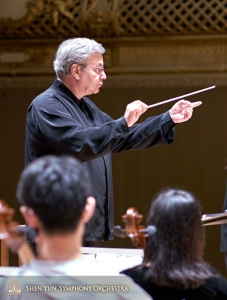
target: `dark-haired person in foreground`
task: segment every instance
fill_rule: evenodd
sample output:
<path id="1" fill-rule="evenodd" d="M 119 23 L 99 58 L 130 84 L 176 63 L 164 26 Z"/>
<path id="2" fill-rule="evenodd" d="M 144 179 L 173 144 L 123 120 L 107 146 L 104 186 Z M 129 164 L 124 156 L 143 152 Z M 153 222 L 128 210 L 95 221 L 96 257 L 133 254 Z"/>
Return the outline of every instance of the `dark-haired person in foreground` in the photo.
<path id="1" fill-rule="evenodd" d="M 26 222 L 30 227 L 38 232 L 35 240 L 37 247 L 37 258 L 32 260 L 28 264 L 24 264 L 11 274 L 7 283 L 1 282 L 0 291 L 1 299 L 21 299 L 94 299 L 151 299 L 147 293 L 126 276 L 122 276 L 111 270 L 111 265 L 98 264 L 92 259 L 82 256 L 80 249 L 86 224 L 94 213 L 95 205 L 95 199 L 90 196 L 90 183 L 87 172 L 83 164 L 74 158 L 68 157 L 45 156 L 29 164 L 22 173 L 19 180 L 16 194 L 20 204 L 20 210 Z M 18 282 L 22 285 L 21 295 L 14 294 L 8 295 L 10 288 L 10 293 L 14 293 L 15 288 L 8 285 Z M 34 286 L 39 286 L 42 290 L 30 288 Z M 56 286 L 56 290 L 51 288 Z"/>
<path id="2" fill-rule="evenodd" d="M 161 192 L 156 198 L 152 204 L 150 210 L 147 224 L 155 226 L 157 230 L 154 235 L 149 236 L 142 264 L 136 267 L 121 272 L 129 276 L 156 300 L 179 300 L 183 299 L 192 300 L 213 300 L 217 299 L 222 300 L 227 299 L 227 280 L 213 268 L 205 263 L 203 259 L 204 239 L 204 233 L 201 220 L 202 215 L 199 202 L 189 193 L 183 190 L 168 189 Z"/>
<path id="3" fill-rule="evenodd" d="M 27 164 L 37 158 L 50 154 L 59 156 L 63 154 L 71 155 L 83 162 L 88 172 L 92 185 L 92 195 L 96 200 L 96 210 L 91 220 L 87 223 L 84 238 L 84 246 L 99 246 L 99 242 L 113 239 L 114 212 L 112 174 L 112 154 L 127 151 L 141 150 L 172 143 L 174 139 L 175 125 L 188 120 L 192 117 L 193 109 L 202 103 L 200 101 L 193 103 L 185 100 L 181 100 L 173 105 L 171 109 L 158 116 L 149 117 L 142 123 L 136 124 L 142 114 L 147 111 L 148 106 L 138 99 L 127 105 L 124 115 L 115 120 L 101 110 L 86 96 L 98 93 L 106 78 L 103 57 L 105 50 L 102 45 L 91 39 L 85 38 L 72 38 L 61 43 L 58 48 L 54 62 L 54 68 L 56 75 L 56 79 L 48 89 L 36 97 L 29 106 L 26 117 L 25 163 Z M 119 99 L 115 99 L 114 106 L 118 105 Z"/>

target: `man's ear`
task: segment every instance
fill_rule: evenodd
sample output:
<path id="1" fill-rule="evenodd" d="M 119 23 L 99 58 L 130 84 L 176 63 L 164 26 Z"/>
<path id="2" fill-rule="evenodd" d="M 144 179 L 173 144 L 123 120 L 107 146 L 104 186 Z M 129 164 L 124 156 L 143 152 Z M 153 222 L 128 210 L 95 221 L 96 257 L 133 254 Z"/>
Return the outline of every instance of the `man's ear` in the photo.
<path id="1" fill-rule="evenodd" d="M 94 213 L 96 205 L 96 201 L 95 198 L 91 197 L 89 197 L 86 199 L 86 203 L 81 219 L 84 223 L 86 223 L 90 220 Z"/>
<path id="2" fill-rule="evenodd" d="M 38 218 L 34 212 L 30 207 L 23 205 L 20 207 L 20 211 L 25 220 L 26 224 L 27 224 L 32 228 L 37 229 L 41 226 L 39 226 L 40 223 Z"/>
<path id="3" fill-rule="evenodd" d="M 71 67 L 71 72 L 72 76 L 78 80 L 80 79 L 80 66 L 76 64 L 73 64 Z"/>

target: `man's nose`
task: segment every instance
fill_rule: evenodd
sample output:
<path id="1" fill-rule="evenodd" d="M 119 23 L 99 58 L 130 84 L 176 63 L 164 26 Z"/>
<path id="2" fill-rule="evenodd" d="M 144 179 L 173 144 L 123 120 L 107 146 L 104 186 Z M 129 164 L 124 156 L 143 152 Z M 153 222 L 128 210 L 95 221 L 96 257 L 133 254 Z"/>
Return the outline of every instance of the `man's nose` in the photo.
<path id="1" fill-rule="evenodd" d="M 100 76 L 104 81 L 107 77 L 105 71 L 103 70 Z"/>

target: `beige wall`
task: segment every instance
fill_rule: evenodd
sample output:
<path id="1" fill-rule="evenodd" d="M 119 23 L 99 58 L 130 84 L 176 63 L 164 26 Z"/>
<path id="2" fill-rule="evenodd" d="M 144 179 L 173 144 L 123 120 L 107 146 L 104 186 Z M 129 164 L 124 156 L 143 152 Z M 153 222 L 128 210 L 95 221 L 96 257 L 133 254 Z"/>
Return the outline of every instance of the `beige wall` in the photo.
<path id="1" fill-rule="evenodd" d="M 115 224 L 124 226 L 120 218 L 129 206 L 135 206 L 143 214 L 145 219 L 152 198 L 159 190 L 165 187 L 174 187 L 186 189 L 194 193 L 197 198 L 201 201 L 204 213 L 212 213 L 221 212 L 224 198 L 226 174 L 225 168 L 227 155 L 227 143 L 226 136 L 227 120 L 226 116 L 227 106 L 226 98 L 227 87 L 217 87 L 216 89 L 191 97 L 191 101 L 203 100 L 202 106 L 196 108 L 192 119 L 186 123 L 177 125 L 175 142 L 171 145 L 142 151 L 122 153 L 113 155 L 114 192 L 115 196 Z M 25 113 L 30 101 L 52 81 L 51 76 L 42 87 L 27 86 L 22 88 L 18 87 L 10 88 L 0 87 L 0 138 L 1 142 L 0 153 L 0 198 L 7 200 L 10 205 L 16 208 L 16 219 L 23 222 L 18 212 L 18 206 L 15 194 L 16 184 L 24 164 Z M 140 99 L 148 104 L 160 101 L 196 90 L 196 87 L 166 87 L 136 88 L 130 87 L 126 88 L 108 88 L 104 86 L 99 94 L 91 97 L 98 106 L 114 118 L 122 117 L 127 103 L 136 99 Z M 205 259 L 226 276 L 223 256 L 219 251 L 220 243 L 220 226 L 206 227 L 206 242 Z M 132 247 L 131 240 L 115 238 L 113 242 L 106 243 L 108 247 Z M 167 104 L 163 106 L 151 109 L 145 113 L 145 117 L 159 114 L 169 109 L 173 104 Z"/>

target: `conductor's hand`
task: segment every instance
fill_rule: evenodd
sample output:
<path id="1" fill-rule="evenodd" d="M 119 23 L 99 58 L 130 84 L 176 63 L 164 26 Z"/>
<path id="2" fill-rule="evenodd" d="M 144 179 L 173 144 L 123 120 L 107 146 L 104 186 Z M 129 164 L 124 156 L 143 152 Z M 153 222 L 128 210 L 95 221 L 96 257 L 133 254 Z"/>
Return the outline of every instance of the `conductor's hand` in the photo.
<path id="1" fill-rule="evenodd" d="M 148 106 L 144 103 L 139 100 L 135 100 L 135 101 L 127 105 L 126 110 L 124 116 L 126 120 L 128 127 L 130 127 L 135 124 L 135 123 L 143 113 L 147 110 Z"/>
<path id="2" fill-rule="evenodd" d="M 174 123 L 179 123 L 184 122 L 188 120 L 192 117 L 193 112 L 193 108 L 198 106 L 202 104 L 202 102 L 201 101 L 195 102 L 192 103 L 186 100 L 181 100 L 174 104 L 173 106 L 170 110 L 169 112 L 172 119 Z"/>

